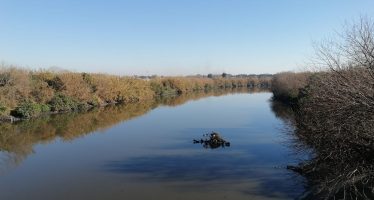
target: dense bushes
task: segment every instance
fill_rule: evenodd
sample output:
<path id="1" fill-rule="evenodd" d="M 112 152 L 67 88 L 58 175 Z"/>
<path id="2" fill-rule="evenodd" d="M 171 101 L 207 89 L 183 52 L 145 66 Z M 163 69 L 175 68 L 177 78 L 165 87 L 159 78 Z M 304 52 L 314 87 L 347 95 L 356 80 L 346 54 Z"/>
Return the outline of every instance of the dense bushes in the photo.
<path id="1" fill-rule="evenodd" d="M 206 78 L 184 77 L 174 77 L 170 78 L 162 78 L 152 79 L 150 84 L 152 89 L 155 93 L 155 94 L 163 96 L 171 94 L 179 94 L 197 91 L 206 91 L 214 89 L 227 89 L 231 88 L 252 87 L 257 87 L 270 88 L 271 84 L 271 78 L 268 77 L 262 78 L 253 77 L 249 78 Z"/>
<path id="2" fill-rule="evenodd" d="M 298 112 L 296 120 L 297 124 L 296 134 L 303 143 L 315 150 L 315 157 L 307 162 L 302 164 L 303 173 L 307 176 L 314 186 L 313 190 L 319 195 L 331 198 L 343 198 L 344 194 L 348 194 L 354 198 L 358 197 L 372 199 L 374 196 L 374 156 L 374 93 L 372 88 L 374 83 L 367 70 L 363 68 L 357 68 L 353 69 L 341 70 L 335 72 L 330 72 L 322 73 L 310 80 L 309 84 L 305 91 L 305 98 L 300 98 Z"/>
<path id="3" fill-rule="evenodd" d="M 273 82 L 273 91 L 284 91 L 281 100 L 286 101 L 292 105 L 295 116 L 295 135 L 297 139 L 296 144 L 298 151 L 301 143 L 314 151 L 312 158 L 300 163 L 296 168 L 291 168 L 305 177 L 309 183 L 307 199 L 355 199 L 359 197 L 365 199 L 374 199 L 374 156 L 374 93 L 373 88 L 374 80 L 367 69 L 363 67 L 327 71 L 311 74 L 302 87 L 290 87 L 284 82 L 285 88 Z M 288 73 L 290 81 L 297 74 Z"/>
<path id="4" fill-rule="evenodd" d="M 6 110 L 13 109 L 20 103 L 30 98 L 31 85 L 32 87 L 29 71 L 20 69 L 12 68 L 0 68 L 0 73 L 2 77 L 2 82 L 0 88 L 0 103 L 1 101 L 5 107 L 10 108 Z"/>
<path id="5" fill-rule="evenodd" d="M 301 73 L 287 72 L 282 72 L 284 73 L 279 73 L 274 75 L 272 81 L 272 88 L 271 88 L 275 99 L 292 104 L 293 104 L 297 103 L 299 96 L 303 89 L 305 89 L 306 85 L 308 84 L 308 80 L 311 75 L 311 73 L 305 72 Z"/>
<path id="6" fill-rule="evenodd" d="M 31 101 L 26 101 L 17 106 L 15 110 L 12 111 L 12 115 L 17 116 L 15 117 L 30 118 L 35 117 L 40 115 L 41 113 L 48 112 L 50 109 L 48 105 L 35 103 Z"/>
<path id="7" fill-rule="evenodd" d="M 299 165 L 297 171 L 307 178 L 310 185 L 309 198 L 344 199 L 374 199 L 374 82 L 374 24 L 364 20 L 342 34 L 339 42 L 331 41 L 322 45 L 318 50 L 318 63 L 322 65 L 322 71 L 310 75 L 306 78 L 296 79 L 304 74 L 287 73 L 275 75 L 273 83 L 274 96 L 283 96 L 291 100 L 295 100 L 297 104 L 296 113 L 296 129 L 295 134 L 300 141 L 314 150 L 313 157 Z"/>
<path id="8" fill-rule="evenodd" d="M 191 92 L 196 91 L 200 91 L 208 89 L 212 89 L 218 87 L 214 80 L 213 79 L 205 78 L 195 78 L 175 77 L 172 77 L 168 78 L 160 78 L 152 79 L 150 82 L 153 91 L 158 95 L 164 96 L 172 94 L 179 94 Z"/>
<path id="9" fill-rule="evenodd" d="M 263 78 L 253 77 L 241 78 L 229 77 L 225 78 L 219 77 L 212 78 L 196 77 L 167 77 L 147 79 L 142 79 L 130 77 L 122 77 L 113 75 L 81 73 L 63 72 L 55 73 L 47 71 L 31 71 L 18 68 L 1 66 L 0 69 L 0 100 L 2 107 L 0 105 L 0 114 L 5 115 L 14 115 L 20 117 L 27 118 L 34 117 L 48 110 L 40 108 L 41 105 L 47 105 L 52 112 L 61 112 L 81 110 L 85 110 L 91 107 L 119 103 L 131 103 L 148 101 L 160 96 L 165 96 L 176 95 L 198 91 L 228 88 L 270 86 L 270 81 L 269 77 Z"/>
<path id="10" fill-rule="evenodd" d="M 60 111 L 65 111 L 78 110 L 78 108 L 79 102 L 68 96 L 61 94 L 56 94 L 51 100 L 49 103 L 50 107 L 51 107 L 51 111 L 57 112 Z"/>

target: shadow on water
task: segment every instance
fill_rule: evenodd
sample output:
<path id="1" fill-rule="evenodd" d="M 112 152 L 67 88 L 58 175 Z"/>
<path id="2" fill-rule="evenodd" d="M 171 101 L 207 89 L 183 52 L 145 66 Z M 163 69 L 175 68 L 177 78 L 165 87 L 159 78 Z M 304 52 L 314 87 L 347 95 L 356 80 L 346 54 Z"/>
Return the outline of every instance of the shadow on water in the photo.
<path id="1" fill-rule="evenodd" d="M 263 90 L 242 88 L 240 89 L 221 90 L 215 91 L 189 93 L 184 95 L 165 97 L 153 101 L 124 105 L 109 106 L 101 108 L 97 108 L 87 112 L 79 113 L 74 112 L 65 114 L 51 115 L 25 121 L 18 122 L 13 124 L 7 123 L 0 124 L 0 172 L 6 168 L 14 167 L 18 165 L 29 155 L 33 153 L 34 146 L 41 143 L 48 143 L 60 139 L 64 141 L 70 141 L 92 133 L 96 131 L 102 131 L 111 127 L 121 122 L 129 120 L 143 115 L 159 106 L 175 106 L 180 105 L 192 100 L 196 100 L 210 96 L 218 96 L 237 93 L 245 93 L 260 92 Z"/>
<path id="2" fill-rule="evenodd" d="M 275 169 L 273 165 L 262 161 L 260 156 L 232 156 L 232 154 L 227 154 L 223 151 L 212 151 L 216 153 L 206 154 L 180 155 L 169 155 L 147 156 L 137 157 L 116 161 L 110 161 L 103 165 L 102 170 L 132 176 L 136 181 L 143 180 L 145 182 L 163 183 L 168 182 L 174 183 L 183 182 L 191 182 L 197 184 L 191 189 L 196 189 L 196 185 L 214 185 L 217 183 L 223 185 L 230 185 L 230 190 L 233 184 L 240 183 L 244 185 L 250 183 L 255 185 L 255 187 L 237 187 L 236 190 L 244 195 L 253 195 L 272 198 L 293 198 L 300 192 L 289 184 L 295 182 L 286 173 L 279 173 L 284 169 Z M 290 178 L 289 182 L 285 179 Z"/>

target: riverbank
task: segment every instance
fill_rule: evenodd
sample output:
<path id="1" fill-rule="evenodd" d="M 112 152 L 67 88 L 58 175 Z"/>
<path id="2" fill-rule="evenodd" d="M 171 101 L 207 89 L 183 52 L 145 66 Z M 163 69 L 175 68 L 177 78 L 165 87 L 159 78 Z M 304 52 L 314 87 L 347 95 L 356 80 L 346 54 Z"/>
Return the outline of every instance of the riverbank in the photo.
<path id="1" fill-rule="evenodd" d="M 202 91 L 209 91 L 236 88 L 253 88 L 257 87 L 266 88 L 270 88 L 271 81 L 271 77 L 267 76 L 229 77 L 225 76 L 203 77 L 147 77 L 143 78 L 135 77 L 127 77 L 103 74 L 76 73 L 68 72 L 32 71 L 18 68 L 6 67 L 1 67 L 0 72 L 0 121 L 8 121 L 12 122 L 22 119 L 28 119 L 40 116 L 46 114 L 88 110 L 97 107 L 101 107 L 114 104 L 127 104 L 150 101 L 166 96 L 179 95 Z"/>
<path id="2" fill-rule="evenodd" d="M 308 185 L 307 199 L 325 199 L 342 198 L 346 195 L 356 198 L 374 198 L 373 192 L 374 175 L 372 171 L 374 164 L 373 156 L 374 150 L 374 101 L 371 86 L 374 82 L 366 68 L 357 68 L 343 71 L 329 71 L 314 73 L 284 73 L 274 75 L 273 84 L 273 99 L 278 100 L 288 105 L 294 116 L 292 123 L 294 127 L 292 134 L 297 142 L 296 146 L 300 146 L 300 141 L 304 147 L 312 150 L 311 158 L 303 161 L 296 165 L 287 168 L 306 178 Z M 297 84 L 288 81 L 293 79 Z"/>
<path id="3" fill-rule="evenodd" d="M 329 47 L 323 46 L 319 49 L 318 54 L 322 69 L 315 72 L 304 72 L 296 73 L 290 72 L 275 74 L 272 83 L 273 98 L 282 101 L 291 106 L 295 116 L 295 129 L 294 134 L 298 141 L 302 142 L 304 146 L 313 150 L 313 157 L 297 165 L 289 168 L 305 177 L 308 181 L 309 193 L 308 198 L 313 199 L 345 199 L 349 197 L 353 199 L 374 199 L 374 156 L 374 71 L 373 60 L 374 36 L 373 31 L 374 24 L 364 21 L 348 30 L 337 43 L 331 43 Z"/>

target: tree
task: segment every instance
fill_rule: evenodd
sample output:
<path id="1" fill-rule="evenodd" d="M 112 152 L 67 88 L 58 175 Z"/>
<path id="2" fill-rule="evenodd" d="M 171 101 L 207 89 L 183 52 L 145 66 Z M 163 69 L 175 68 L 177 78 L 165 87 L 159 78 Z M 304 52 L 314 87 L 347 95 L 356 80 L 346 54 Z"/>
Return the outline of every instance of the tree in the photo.
<path id="1" fill-rule="evenodd" d="M 326 41 L 317 47 L 316 65 L 323 70 L 312 75 L 307 85 L 302 92 L 298 111 L 296 135 L 306 145 L 314 149 L 314 157 L 301 165 L 300 173 L 304 175 L 312 185 L 314 192 L 326 199 L 335 198 L 340 199 L 348 197 L 355 199 L 374 199 L 374 86 L 374 23 L 366 18 L 362 18 L 359 22 L 350 26 L 334 40 Z"/>

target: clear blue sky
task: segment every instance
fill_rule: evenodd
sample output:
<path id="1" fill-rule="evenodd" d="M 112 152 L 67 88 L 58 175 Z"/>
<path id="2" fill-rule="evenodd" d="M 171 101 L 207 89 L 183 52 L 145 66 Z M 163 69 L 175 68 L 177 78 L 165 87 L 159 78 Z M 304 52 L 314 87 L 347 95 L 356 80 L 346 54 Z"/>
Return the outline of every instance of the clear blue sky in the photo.
<path id="1" fill-rule="evenodd" d="M 312 42 L 320 40 L 331 35 L 335 30 L 339 30 L 345 21 L 356 19 L 363 15 L 374 17 L 374 0 L 173 0 L 101 0 L 0 0 L 0 62 L 35 68 L 47 68 L 54 66 L 75 71 L 100 72 L 125 75 L 140 74 L 148 75 L 153 74 L 175 75 L 217 73 L 273 73 L 286 70 L 299 69 L 312 54 Z"/>

